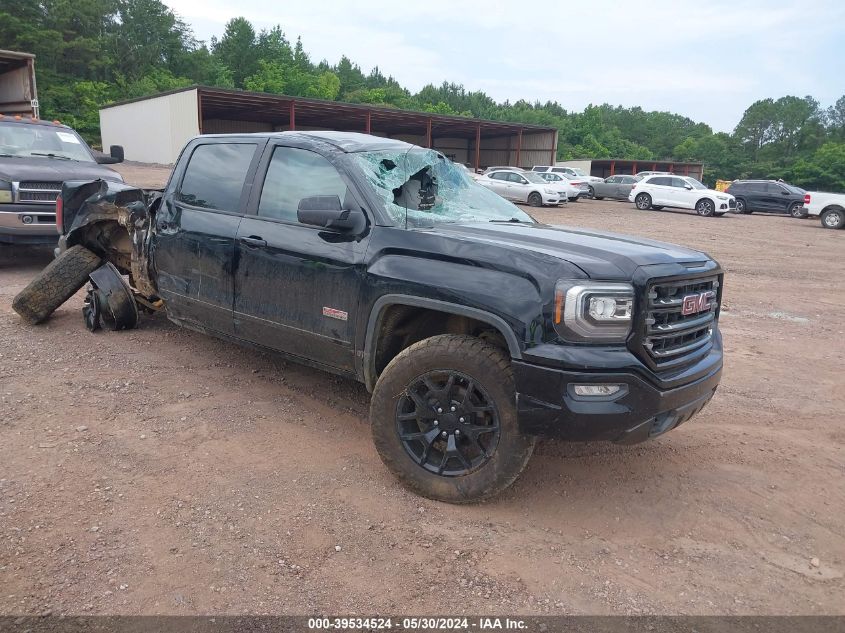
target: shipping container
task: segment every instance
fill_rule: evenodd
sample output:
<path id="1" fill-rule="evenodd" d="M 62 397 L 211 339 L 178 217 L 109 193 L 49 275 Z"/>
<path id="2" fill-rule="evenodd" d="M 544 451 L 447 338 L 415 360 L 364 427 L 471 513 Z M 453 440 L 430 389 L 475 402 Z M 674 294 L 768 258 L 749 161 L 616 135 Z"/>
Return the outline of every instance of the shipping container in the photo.
<path id="1" fill-rule="evenodd" d="M 35 75 L 35 55 L 28 53 L 0 50 L 0 114 L 16 116 L 39 117 L 39 111 Z"/>

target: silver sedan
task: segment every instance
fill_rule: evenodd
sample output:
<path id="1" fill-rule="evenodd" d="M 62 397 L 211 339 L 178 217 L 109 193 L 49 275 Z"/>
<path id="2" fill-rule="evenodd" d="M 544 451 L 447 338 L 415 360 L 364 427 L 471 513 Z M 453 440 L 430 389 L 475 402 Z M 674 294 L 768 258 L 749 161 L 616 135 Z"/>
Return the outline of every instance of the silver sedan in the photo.
<path id="1" fill-rule="evenodd" d="M 626 200 L 632 188 L 641 178 L 636 176 L 628 175 L 615 175 L 607 178 L 602 181 L 591 183 L 594 193 L 594 199 L 612 198 Z"/>

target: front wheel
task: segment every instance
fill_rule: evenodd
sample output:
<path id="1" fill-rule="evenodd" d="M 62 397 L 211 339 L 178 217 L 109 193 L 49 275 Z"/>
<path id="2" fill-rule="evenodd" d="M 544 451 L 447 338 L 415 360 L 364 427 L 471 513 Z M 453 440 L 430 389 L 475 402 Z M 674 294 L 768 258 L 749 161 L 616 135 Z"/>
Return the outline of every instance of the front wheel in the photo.
<path id="1" fill-rule="evenodd" d="M 701 199 L 696 205 L 696 211 L 700 216 L 707 217 L 712 217 L 715 213 L 715 205 L 711 200 L 707 199 Z"/>
<path id="2" fill-rule="evenodd" d="M 588 186 L 588 194 L 591 198 L 596 199 L 595 196 L 595 192 L 593 187 L 592 186 Z"/>
<path id="3" fill-rule="evenodd" d="M 820 217 L 822 226 L 828 229 L 842 229 L 845 225 L 845 212 L 841 209 L 828 209 L 823 212 Z"/>
<path id="4" fill-rule="evenodd" d="M 801 219 L 807 217 L 807 213 L 805 209 L 801 203 L 796 202 L 792 204 L 789 208 L 788 213 L 794 218 Z"/>
<path id="5" fill-rule="evenodd" d="M 651 206 L 652 202 L 651 195 L 644 193 L 639 193 L 635 198 L 635 204 L 638 209 L 643 210 L 648 210 Z"/>
<path id="6" fill-rule="evenodd" d="M 661 205 L 652 205 L 652 209 L 657 210 L 662 210 L 664 207 Z"/>
<path id="7" fill-rule="evenodd" d="M 542 196 L 536 192 L 532 192 L 528 197 L 528 204 L 533 207 L 538 207 L 542 206 Z"/>
<path id="8" fill-rule="evenodd" d="M 380 457 L 389 470 L 410 490 L 425 497 L 451 503 L 472 503 L 493 496 L 510 486 L 524 469 L 533 451 L 535 439 L 519 433 L 515 403 L 515 390 L 510 360 L 500 349 L 478 338 L 464 335 L 438 335 L 419 342 L 404 350 L 390 362 L 379 378 L 373 393 L 370 413 L 373 439 Z"/>
<path id="9" fill-rule="evenodd" d="M 741 198 L 736 198 L 736 205 L 735 209 L 736 213 L 748 214 L 752 213 L 747 209 L 747 204 L 745 200 Z"/>

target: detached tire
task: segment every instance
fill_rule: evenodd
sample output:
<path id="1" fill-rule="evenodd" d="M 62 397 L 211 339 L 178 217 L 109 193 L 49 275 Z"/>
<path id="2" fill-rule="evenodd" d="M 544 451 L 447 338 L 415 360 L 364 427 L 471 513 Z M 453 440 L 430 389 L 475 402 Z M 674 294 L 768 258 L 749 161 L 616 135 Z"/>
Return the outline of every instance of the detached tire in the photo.
<path id="1" fill-rule="evenodd" d="M 31 324 L 41 323 L 85 284 L 89 275 L 101 265 L 100 257 L 85 247 L 78 245 L 69 248 L 47 266 L 13 300 L 12 307 L 23 319 Z"/>
<path id="2" fill-rule="evenodd" d="M 510 486 L 524 469 L 533 451 L 535 439 L 519 433 L 515 403 L 515 388 L 509 359 L 500 349 L 476 337 L 460 335 L 438 335 L 419 342 L 404 350 L 391 361 L 382 373 L 374 389 L 370 412 L 373 440 L 382 461 L 404 486 L 419 495 L 441 501 L 460 504 L 477 502 L 497 494 Z"/>

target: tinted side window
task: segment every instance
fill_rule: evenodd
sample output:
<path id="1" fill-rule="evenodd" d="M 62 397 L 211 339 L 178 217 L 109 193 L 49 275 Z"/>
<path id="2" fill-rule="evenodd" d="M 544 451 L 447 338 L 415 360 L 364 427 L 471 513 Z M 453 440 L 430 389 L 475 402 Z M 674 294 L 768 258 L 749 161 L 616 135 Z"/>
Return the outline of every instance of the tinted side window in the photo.
<path id="1" fill-rule="evenodd" d="M 750 192 L 761 193 L 766 192 L 766 187 L 765 183 L 748 183 L 746 186 Z"/>
<path id="2" fill-rule="evenodd" d="M 283 220 L 297 223 L 297 210 L 301 199 L 310 197 L 337 195 L 342 205 L 346 203 L 348 188 L 335 167 L 325 158 L 317 153 L 302 149 L 285 147 L 276 147 L 270 162 L 262 191 L 258 209 L 259 216 Z"/>
<path id="3" fill-rule="evenodd" d="M 668 186 L 672 186 L 672 178 L 667 177 L 657 176 L 658 177 L 653 177 L 648 180 L 648 183 L 652 185 Z"/>
<path id="4" fill-rule="evenodd" d="M 767 193 L 772 194 L 781 194 L 785 189 L 781 185 L 773 183 L 766 183 L 766 189 Z"/>
<path id="5" fill-rule="evenodd" d="M 507 179 L 506 176 L 507 174 L 504 172 L 495 172 L 490 175 L 491 180 L 492 179 L 501 180 L 503 181 Z"/>
<path id="6" fill-rule="evenodd" d="M 199 145 L 194 149 L 184 174 L 178 198 L 181 202 L 202 208 L 235 212 L 239 210 L 239 204 L 247 172 L 257 145 L 249 143 L 216 143 L 212 144 Z"/>
<path id="7" fill-rule="evenodd" d="M 688 183 L 682 179 L 680 178 L 671 178 L 671 182 L 673 187 L 680 188 L 684 188 L 686 187 Z"/>

